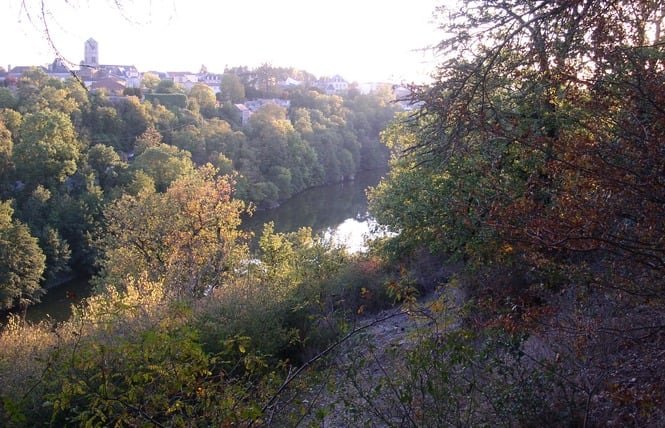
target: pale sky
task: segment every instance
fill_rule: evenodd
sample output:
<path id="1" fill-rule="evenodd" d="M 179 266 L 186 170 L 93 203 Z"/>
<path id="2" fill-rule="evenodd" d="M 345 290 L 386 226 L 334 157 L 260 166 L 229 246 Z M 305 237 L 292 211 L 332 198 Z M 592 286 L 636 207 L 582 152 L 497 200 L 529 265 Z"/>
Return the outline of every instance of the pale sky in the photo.
<path id="1" fill-rule="evenodd" d="M 433 53 L 421 50 L 436 43 L 441 36 L 433 17 L 434 8 L 446 0 L 216 0 L 119 0 L 125 11 L 118 10 L 114 0 L 44 0 L 49 30 L 56 46 L 66 59 L 78 63 L 83 59 L 83 43 L 92 36 L 99 44 L 100 64 L 133 64 L 141 71 L 198 71 L 203 63 L 212 72 L 222 72 L 225 66 L 245 65 L 254 67 L 266 62 L 276 66 L 290 66 L 306 70 L 318 76 L 339 74 L 349 81 L 424 81 L 433 69 Z M 52 62 L 55 56 L 47 43 L 41 18 L 41 0 L 5 0 L 10 6 L 5 5 L 0 15 L 0 66 L 43 65 Z M 27 10 L 21 7 L 22 2 L 27 4 Z"/>

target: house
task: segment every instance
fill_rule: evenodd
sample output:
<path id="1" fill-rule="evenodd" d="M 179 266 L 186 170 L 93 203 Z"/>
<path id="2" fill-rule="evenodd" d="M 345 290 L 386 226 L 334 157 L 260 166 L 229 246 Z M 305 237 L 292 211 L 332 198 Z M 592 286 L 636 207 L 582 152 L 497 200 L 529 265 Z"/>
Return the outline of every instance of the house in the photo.
<path id="1" fill-rule="evenodd" d="M 190 90 L 195 84 L 199 82 L 199 78 L 197 74 L 189 72 L 167 72 L 167 78 L 172 80 L 174 83 L 179 85 L 183 87 L 187 90 Z"/>
<path id="2" fill-rule="evenodd" d="M 110 78 L 125 82 L 126 87 L 136 88 L 140 88 L 140 73 L 134 65 L 100 65 L 94 78 L 99 79 Z"/>
<path id="3" fill-rule="evenodd" d="M 122 82 L 125 87 L 139 88 L 141 82 L 140 77 L 140 73 L 134 65 L 127 65 L 100 64 L 99 57 L 99 45 L 94 39 L 90 38 L 84 43 L 84 58 L 78 73 L 86 83 L 86 86 L 90 86 L 93 82 L 106 79 L 112 79 L 118 82 Z"/>
<path id="4" fill-rule="evenodd" d="M 304 83 L 303 82 L 292 78 L 291 77 L 287 77 L 284 81 L 280 81 L 278 84 L 279 87 L 284 88 L 291 88 L 300 86 Z"/>
<path id="5" fill-rule="evenodd" d="M 73 71 L 69 69 L 61 58 L 56 58 L 51 65 L 48 66 L 47 73 L 49 77 L 61 80 L 65 80 L 72 77 Z"/>
<path id="6" fill-rule="evenodd" d="M 109 95 L 122 95 L 125 88 L 127 87 L 124 82 L 118 80 L 113 78 L 108 77 L 99 80 L 91 81 L 89 88 L 91 91 L 96 92 L 102 91 Z"/>
<path id="7" fill-rule="evenodd" d="M 244 105 L 253 113 L 261 108 L 266 105 L 271 104 L 277 105 L 286 109 L 290 108 L 290 100 L 287 100 L 275 98 L 265 99 L 267 98 L 262 98 L 258 99 L 245 101 Z"/>
<path id="8" fill-rule="evenodd" d="M 23 76 L 23 74 L 34 69 L 39 69 L 45 73 L 49 70 L 42 66 L 17 66 L 10 69 L 7 74 L 6 79 L 18 79 Z"/>
<path id="9" fill-rule="evenodd" d="M 361 94 L 365 95 L 369 94 L 374 93 L 381 90 L 386 90 L 390 91 L 396 86 L 391 83 L 381 82 L 365 82 L 357 85 L 357 89 L 359 90 Z"/>
<path id="10" fill-rule="evenodd" d="M 217 94 L 221 92 L 221 88 L 222 74 L 210 73 L 206 72 L 198 74 L 198 79 L 199 83 L 203 83 L 209 87 Z"/>
<path id="11" fill-rule="evenodd" d="M 349 89 L 349 85 L 340 75 L 336 75 L 330 78 L 323 78 L 318 81 L 316 85 L 319 89 L 323 90 L 328 95 L 345 93 Z"/>
<path id="12" fill-rule="evenodd" d="M 243 104 L 234 104 L 235 109 L 237 110 L 240 116 L 240 121 L 242 126 L 244 126 L 248 123 L 249 119 L 253 113 L 248 107 Z"/>

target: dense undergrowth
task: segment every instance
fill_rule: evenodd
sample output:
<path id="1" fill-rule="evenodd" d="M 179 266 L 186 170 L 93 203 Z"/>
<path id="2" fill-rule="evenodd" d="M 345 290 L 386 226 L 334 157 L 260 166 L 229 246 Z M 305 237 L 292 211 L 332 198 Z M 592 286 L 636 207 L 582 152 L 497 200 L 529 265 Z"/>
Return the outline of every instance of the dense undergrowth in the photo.
<path id="1" fill-rule="evenodd" d="M 33 325 L 25 324 L 17 317 L 12 318 L 1 337 L 0 365 L 3 381 L 0 391 L 3 403 L 2 420 L 4 426 L 81 425 L 232 426 L 241 422 L 261 424 L 265 416 L 264 408 L 292 370 L 322 350 L 348 328 L 347 321 L 362 307 L 385 305 L 388 300 L 380 297 L 385 274 L 376 259 L 349 255 L 312 237 L 307 229 L 287 235 L 274 233 L 268 224 L 261 239 L 261 255 L 227 283 L 202 298 L 175 296 L 163 283 L 141 276 L 123 283 L 122 289 L 110 288 L 84 302 L 67 322 L 54 325 L 46 321 Z"/>

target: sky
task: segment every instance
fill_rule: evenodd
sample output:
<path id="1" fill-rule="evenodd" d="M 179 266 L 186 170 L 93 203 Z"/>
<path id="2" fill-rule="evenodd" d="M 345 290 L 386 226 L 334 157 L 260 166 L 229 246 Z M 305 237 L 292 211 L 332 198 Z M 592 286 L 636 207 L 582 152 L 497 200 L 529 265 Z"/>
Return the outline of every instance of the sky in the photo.
<path id="1" fill-rule="evenodd" d="M 253 68 L 267 62 L 275 66 L 301 68 L 320 77 L 339 74 L 350 82 L 425 82 L 433 69 L 434 55 L 429 48 L 441 37 L 434 19 L 434 10 L 443 0 L 209 0 L 4 0 L 10 4 L 4 7 L 0 16 L 0 66 L 44 65 L 53 61 L 55 54 L 46 39 L 40 5 L 45 4 L 44 14 L 52 40 L 64 58 L 77 64 L 83 59 L 84 41 L 91 37 L 98 42 L 100 64 L 133 64 L 141 71 L 198 71 L 204 64 L 210 72 L 222 72 L 226 66 L 246 65 Z"/>

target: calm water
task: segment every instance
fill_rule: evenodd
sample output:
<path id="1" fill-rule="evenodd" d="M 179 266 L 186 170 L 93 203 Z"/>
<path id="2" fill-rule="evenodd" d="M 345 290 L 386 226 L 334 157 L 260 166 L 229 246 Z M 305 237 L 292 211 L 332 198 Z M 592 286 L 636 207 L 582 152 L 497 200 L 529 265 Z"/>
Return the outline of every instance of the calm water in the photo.
<path id="1" fill-rule="evenodd" d="M 315 234 L 321 234 L 334 242 L 342 243 L 351 251 L 360 251 L 364 246 L 364 239 L 370 232 L 373 221 L 368 214 L 365 189 L 370 186 L 375 186 L 385 174 L 384 170 L 359 173 L 354 181 L 319 187 L 305 191 L 286 201 L 280 206 L 271 210 L 258 212 L 243 222 L 243 229 L 252 231 L 257 238 L 262 231 L 264 223 L 274 221 L 276 232 L 290 232 L 306 226 L 311 227 Z M 71 305 L 90 295 L 90 287 L 86 279 L 76 279 L 51 290 L 43 297 L 41 303 L 28 308 L 26 318 L 33 322 L 45 319 L 49 316 L 56 321 L 66 320 L 71 314 Z"/>
<path id="2" fill-rule="evenodd" d="M 41 299 L 39 304 L 28 307 L 26 314 L 26 320 L 33 322 L 43 321 L 49 317 L 56 321 L 63 321 L 69 318 L 71 314 L 71 305 L 79 303 L 83 298 L 91 296 L 91 288 L 88 282 L 88 278 L 77 278 L 54 288 L 50 289 Z M 0 321 L 0 326 L 4 321 L 4 317 Z"/>
<path id="3" fill-rule="evenodd" d="M 383 170 L 363 172 L 357 175 L 355 180 L 347 182 L 310 189 L 299 194 L 285 202 L 280 206 L 271 210 L 258 212 L 243 222 L 244 228 L 253 231 L 256 236 L 260 235 L 264 223 L 274 221 L 276 232 L 289 232 L 294 231 L 301 227 L 311 227 L 315 234 L 321 234 L 335 242 L 344 244 L 350 251 L 357 251 L 363 249 L 364 237 L 369 234 L 373 221 L 367 211 L 367 201 L 365 189 L 370 186 L 375 186 L 387 172 Z"/>

